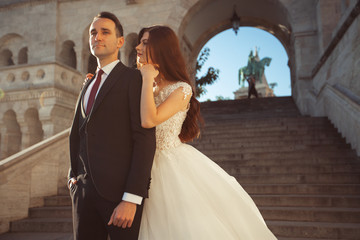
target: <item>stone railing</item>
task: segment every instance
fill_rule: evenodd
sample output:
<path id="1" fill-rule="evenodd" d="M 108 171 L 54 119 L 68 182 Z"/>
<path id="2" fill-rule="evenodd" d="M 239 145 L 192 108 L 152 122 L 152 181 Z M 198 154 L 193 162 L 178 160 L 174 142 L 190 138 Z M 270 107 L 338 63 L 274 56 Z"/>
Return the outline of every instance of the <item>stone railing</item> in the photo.
<path id="1" fill-rule="evenodd" d="M 342 24 L 337 29 L 337 31 L 329 45 L 313 70 L 311 78 L 296 82 L 297 89 L 301 89 L 295 98 L 297 104 L 302 114 L 314 116 L 327 116 L 346 140 L 356 151 L 358 156 L 360 156 L 360 86 L 359 81 L 360 73 L 356 59 L 360 59 L 360 52 L 354 50 L 358 49 L 360 35 L 358 28 L 360 21 L 360 2 L 357 2 L 349 13 L 347 17 L 343 19 Z"/>
<path id="2" fill-rule="evenodd" d="M 36 144 L 1 161 L 0 164 L 0 234 L 9 231 L 10 221 L 18 220 L 27 217 L 29 208 L 43 206 L 44 202 L 44 197 L 58 194 L 58 190 L 66 186 L 66 178 L 69 165 L 69 155 L 68 144 L 69 128 L 56 135 Z"/>
<path id="3" fill-rule="evenodd" d="M 1 88 L 5 93 L 5 98 L 7 97 L 6 93 L 7 91 L 11 92 L 21 90 L 28 90 L 50 88 L 55 87 L 76 96 L 82 86 L 84 75 L 75 69 L 58 62 L 51 62 L 47 63 L 33 64 L 16 65 L 12 66 L 0 67 L 0 78 Z M 3 101 L 7 99 L 0 99 Z"/>
<path id="4" fill-rule="evenodd" d="M 338 84 L 336 84 L 333 86 L 327 84 L 320 93 L 317 98 L 318 103 L 321 107 L 323 112 L 330 120 L 334 124 L 338 130 L 346 140 L 347 142 L 351 144 L 352 148 L 356 150 L 358 156 L 360 156 L 360 97 L 354 94 L 348 89 Z"/>

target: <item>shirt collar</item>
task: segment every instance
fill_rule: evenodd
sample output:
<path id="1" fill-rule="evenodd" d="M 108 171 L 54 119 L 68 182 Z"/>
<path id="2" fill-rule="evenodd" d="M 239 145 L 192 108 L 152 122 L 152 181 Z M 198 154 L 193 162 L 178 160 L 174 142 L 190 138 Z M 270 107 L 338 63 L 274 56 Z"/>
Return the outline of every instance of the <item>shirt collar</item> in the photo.
<path id="1" fill-rule="evenodd" d="M 121 61 L 118 60 L 116 60 L 108 64 L 102 68 L 101 68 L 107 76 L 108 75 L 110 74 L 110 73 L 116 65 Z M 100 68 L 97 68 L 97 72 L 99 69 Z"/>

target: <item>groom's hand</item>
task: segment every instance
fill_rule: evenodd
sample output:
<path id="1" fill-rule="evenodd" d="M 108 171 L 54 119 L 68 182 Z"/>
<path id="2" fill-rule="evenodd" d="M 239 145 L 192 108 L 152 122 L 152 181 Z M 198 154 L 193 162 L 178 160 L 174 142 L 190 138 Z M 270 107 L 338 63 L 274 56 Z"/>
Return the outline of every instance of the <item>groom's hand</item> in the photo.
<path id="1" fill-rule="evenodd" d="M 109 221 L 108 224 L 109 225 L 113 224 L 114 226 L 123 227 L 121 228 L 131 227 L 133 222 L 137 207 L 135 203 L 133 203 L 125 201 L 121 201 L 117 207 L 115 208 Z"/>

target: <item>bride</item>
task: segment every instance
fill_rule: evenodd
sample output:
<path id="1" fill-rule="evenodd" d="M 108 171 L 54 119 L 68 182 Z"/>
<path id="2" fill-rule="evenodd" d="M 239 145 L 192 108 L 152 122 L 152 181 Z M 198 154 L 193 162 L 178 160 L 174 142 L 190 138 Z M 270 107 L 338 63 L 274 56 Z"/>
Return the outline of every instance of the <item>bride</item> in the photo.
<path id="1" fill-rule="evenodd" d="M 146 128 L 156 127 L 156 140 L 157 148 L 152 169 L 152 181 L 148 199 L 145 200 L 139 238 L 141 240 L 240 240 L 267 240 L 276 238 L 268 228 L 254 202 L 233 177 L 228 175 L 224 170 L 196 149 L 185 143 L 199 135 L 199 128 L 198 124 L 200 120 L 199 103 L 195 98 L 193 89 L 186 71 L 185 61 L 181 54 L 178 40 L 173 30 L 165 26 L 155 26 L 141 30 L 139 35 L 140 43 L 136 48 L 138 57 L 139 68 L 142 74 L 143 82 L 141 100 L 141 116 L 142 126 Z"/>

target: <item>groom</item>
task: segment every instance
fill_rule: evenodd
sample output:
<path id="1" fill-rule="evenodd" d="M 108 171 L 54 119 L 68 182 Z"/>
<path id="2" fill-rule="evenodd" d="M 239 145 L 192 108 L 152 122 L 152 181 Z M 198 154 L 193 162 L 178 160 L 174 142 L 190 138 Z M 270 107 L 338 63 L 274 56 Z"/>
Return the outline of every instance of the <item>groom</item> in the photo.
<path id="1" fill-rule="evenodd" d="M 98 68 L 94 77 L 84 85 L 77 103 L 70 135 L 70 154 L 71 164 L 68 183 L 73 205 L 74 240 L 106 240 L 108 235 L 113 239 L 137 240 L 142 212 L 142 200 L 147 197 L 150 181 L 150 175 L 155 149 L 155 134 L 154 129 L 145 129 L 141 127 L 140 114 L 140 99 L 142 80 L 140 72 L 123 65 L 117 58 L 119 50 L 124 45 L 123 29 L 118 19 L 112 13 L 101 12 L 94 18 L 89 30 L 89 41 L 92 54 L 97 58 Z"/>

